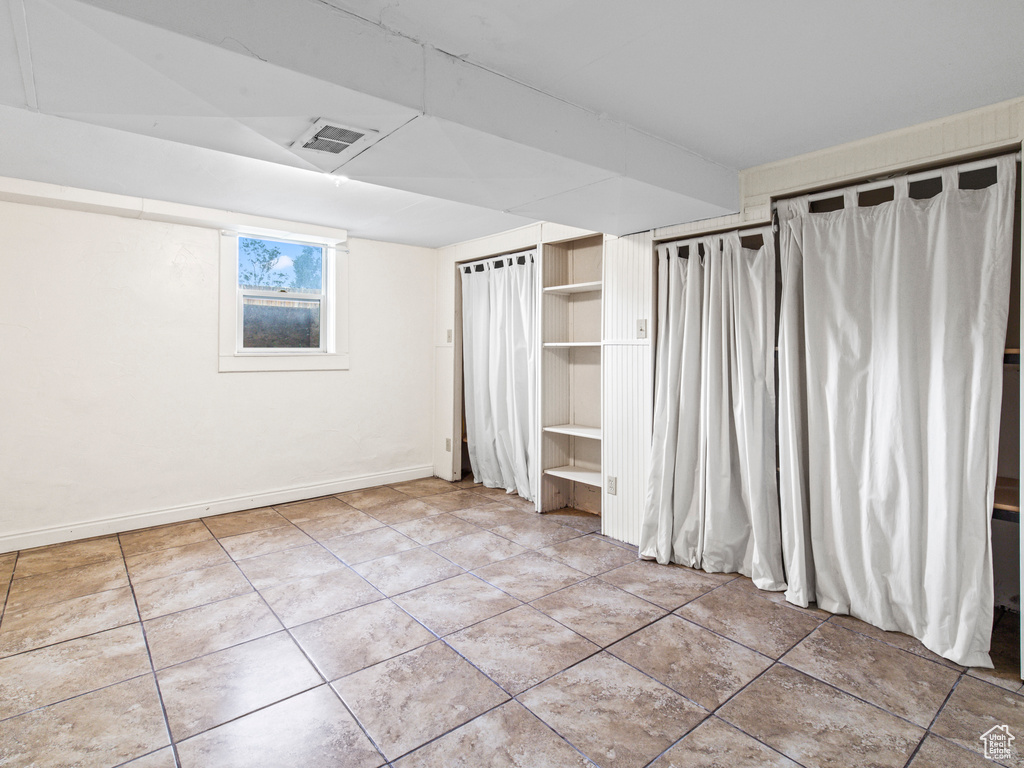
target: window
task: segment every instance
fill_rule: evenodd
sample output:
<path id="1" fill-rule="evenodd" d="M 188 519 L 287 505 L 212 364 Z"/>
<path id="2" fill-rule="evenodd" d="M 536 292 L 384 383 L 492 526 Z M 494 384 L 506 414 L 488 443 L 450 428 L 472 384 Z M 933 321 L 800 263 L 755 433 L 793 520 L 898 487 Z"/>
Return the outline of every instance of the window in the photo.
<path id="1" fill-rule="evenodd" d="M 279 241 L 248 236 L 238 236 L 238 294 L 237 351 L 264 351 L 325 352 L 328 333 L 321 333 L 321 319 L 329 317 L 325 287 L 326 245 Z"/>
<path id="2" fill-rule="evenodd" d="M 349 363 L 343 342 L 339 351 L 338 339 L 345 340 L 344 325 L 337 320 L 344 316 L 337 306 L 346 271 L 343 249 L 339 259 L 337 241 L 262 232 L 222 233 L 221 266 L 221 371 L 298 370 L 345 369 Z"/>

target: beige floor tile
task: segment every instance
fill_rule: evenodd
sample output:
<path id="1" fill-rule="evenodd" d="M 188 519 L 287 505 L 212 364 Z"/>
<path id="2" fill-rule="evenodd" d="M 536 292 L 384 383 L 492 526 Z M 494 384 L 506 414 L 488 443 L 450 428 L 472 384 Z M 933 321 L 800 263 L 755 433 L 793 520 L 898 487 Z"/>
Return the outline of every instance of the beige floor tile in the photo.
<path id="1" fill-rule="evenodd" d="M 924 731 L 908 722 L 783 665 L 776 665 L 729 701 L 716 713 L 722 718 L 808 768 L 830 768 L 841 765 L 872 766 L 876 768 L 903 768 L 923 736 Z"/>
<path id="2" fill-rule="evenodd" d="M 575 529 L 545 519 L 534 513 L 532 517 L 525 516 L 515 522 L 493 528 L 492 532 L 530 549 L 537 549 L 553 545 L 583 535 Z"/>
<path id="3" fill-rule="evenodd" d="M 346 567 L 263 590 L 261 593 L 286 627 L 291 627 L 382 599 L 383 595 L 357 574 Z"/>
<path id="4" fill-rule="evenodd" d="M 133 583 L 137 584 L 141 582 L 173 575 L 187 571 L 197 570 L 230 562 L 230 558 L 217 540 L 212 540 L 131 556 L 125 560 L 129 574 Z"/>
<path id="5" fill-rule="evenodd" d="M 258 766 L 294 766 L 304 768 L 375 768 L 385 762 L 330 688 L 323 685 L 186 740 L 177 745 L 183 768 L 254 768 Z"/>
<path id="6" fill-rule="evenodd" d="M 140 624 L 133 624 L 36 650 L 0 659 L 0 720 L 151 672 Z"/>
<path id="7" fill-rule="evenodd" d="M 389 601 L 383 600 L 293 628 L 292 635 L 327 680 L 334 680 L 425 645 L 435 640 L 434 636 L 407 614 Z"/>
<path id="8" fill-rule="evenodd" d="M 423 647 L 342 678 L 332 684 L 388 759 L 392 760 L 457 727 L 508 699 L 504 692 L 441 641 Z"/>
<path id="9" fill-rule="evenodd" d="M 457 537 L 482 531 L 479 527 L 450 514 L 441 514 L 396 524 L 393 528 L 421 544 L 433 544 Z"/>
<path id="10" fill-rule="evenodd" d="M 529 606 L 522 606 L 508 612 L 456 632 L 445 638 L 446 642 L 512 695 L 516 695 L 600 650 L 596 645 Z"/>
<path id="11" fill-rule="evenodd" d="M 665 615 L 665 610 L 597 579 L 592 579 L 572 586 L 539 599 L 531 603 L 540 611 L 601 646 L 605 647 Z"/>
<path id="12" fill-rule="evenodd" d="M 670 615 L 609 647 L 609 652 L 711 711 L 763 672 L 774 662 L 770 659 L 676 616 Z"/>
<path id="13" fill-rule="evenodd" d="M 336 537 L 323 540 L 322 544 L 349 565 L 353 565 L 415 548 L 419 545 L 413 540 L 394 529 L 386 526 L 381 526 L 372 530 L 345 536 Z"/>
<path id="14" fill-rule="evenodd" d="M 401 492 L 385 486 L 371 488 L 338 494 L 338 498 L 353 507 L 365 512 L 380 506 L 384 506 L 407 500 L 411 497 Z"/>
<path id="15" fill-rule="evenodd" d="M 514 701 L 510 701 L 428 744 L 395 763 L 395 768 L 490 768 L 593 768 L 593 763 L 583 757 L 521 705 Z"/>
<path id="16" fill-rule="evenodd" d="M 1007 725 L 1019 740 L 1024 732 L 1024 697 L 999 687 L 965 675 L 959 682 L 932 727 L 933 732 L 971 751 L 980 753 L 984 749 L 979 737 L 996 725 Z M 1005 761 L 1007 765 L 1024 766 L 1024 751 L 1020 745 L 1013 743 L 1017 760 Z"/>
<path id="17" fill-rule="evenodd" d="M 463 572 L 461 568 L 446 560 L 428 549 L 421 547 L 356 565 L 353 569 L 386 595 L 391 596 L 455 576 Z"/>
<path id="18" fill-rule="evenodd" d="M 638 768 L 648 763 L 706 717 L 707 713 L 681 696 L 605 652 L 586 660 L 522 694 L 518 700 L 602 768 Z"/>
<path id="19" fill-rule="evenodd" d="M 635 561 L 637 557 L 629 551 L 606 542 L 592 536 L 582 536 L 538 550 L 543 554 L 578 570 L 594 576 Z"/>
<path id="20" fill-rule="evenodd" d="M 464 568 L 471 569 L 487 565 L 529 551 L 526 548 L 490 532 L 476 527 L 476 532 L 461 536 L 431 545 L 432 550 Z"/>
<path id="21" fill-rule="evenodd" d="M 155 684 L 151 674 L 30 712 L 0 724 L 0 764 L 7 766 L 34 766 L 38 768 L 109 768 L 150 752 L 169 743 Z M 147 768 L 143 762 L 131 762 L 132 768 Z M 161 764 L 149 762 L 155 768 Z"/>
<path id="22" fill-rule="evenodd" d="M 298 528 L 293 525 L 289 525 L 222 538 L 219 543 L 235 561 L 315 543 L 312 539 Z"/>
<path id="23" fill-rule="evenodd" d="M 584 533 L 601 533 L 601 518 L 599 514 L 595 514 L 571 508 L 565 508 L 553 512 L 543 513 L 544 519 L 551 520 L 576 529 Z"/>
<path id="24" fill-rule="evenodd" d="M 203 521 L 214 535 L 219 538 L 247 533 L 259 530 L 283 526 L 289 522 L 271 507 L 265 507 L 256 509 L 203 518 Z"/>
<path id="25" fill-rule="evenodd" d="M 1016 692 L 1021 687 L 1020 638 L 1020 615 L 1006 611 L 999 617 L 993 630 L 990 649 L 990 655 L 994 665 L 994 669 L 972 668 L 967 671 L 969 675 Z"/>
<path id="26" fill-rule="evenodd" d="M 21 579 L 14 579 L 11 583 L 8 595 L 6 610 L 18 610 L 47 603 L 60 602 L 77 597 L 129 586 L 128 577 L 123 560 L 107 560 L 101 562 Z"/>
<path id="27" fill-rule="evenodd" d="M 275 506 L 274 510 L 288 520 L 294 523 L 328 517 L 335 514 L 348 512 L 354 509 L 336 496 L 327 496 L 319 498 Z"/>
<path id="28" fill-rule="evenodd" d="M 496 487 L 492 488 L 477 484 L 474 488 L 470 489 L 480 495 L 501 501 L 507 501 L 519 495 L 513 493 L 510 494 L 505 488 Z"/>
<path id="29" fill-rule="evenodd" d="M 3 601 L 5 600 L 9 585 L 13 575 L 17 553 L 10 553 L 5 555 L 0 555 L 0 611 L 2 611 Z"/>
<path id="30" fill-rule="evenodd" d="M 209 729 L 318 685 L 323 682 L 290 637 L 282 632 L 220 651 L 159 671 L 157 675 L 172 735 L 177 741 Z"/>
<path id="31" fill-rule="evenodd" d="M 793 761 L 757 741 L 716 717 L 710 717 L 652 764 L 651 768 L 800 768 Z"/>
<path id="32" fill-rule="evenodd" d="M 959 677 L 959 672 L 862 635 L 826 622 L 781 659 L 786 664 L 911 721 L 925 728 L 929 726 Z"/>
<path id="33" fill-rule="evenodd" d="M 759 595 L 733 586 L 737 582 L 732 582 L 682 606 L 675 612 L 679 615 L 776 659 L 813 631 L 819 625 L 820 620 L 765 599 Z"/>
<path id="34" fill-rule="evenodd" d="M 808 607 L 799 606 L 786 600 L 785 591 L 771 591 L 758 589 L 749 577 L 730 573 L 728 582 L 731 588 L 741 589 L 782 606 L 799 612 L 812 618 L 822 621 L 829 619 L 833 614 L 818 608 L 813 603 Z"/>
<path id="35" fill-rule="evenodd" d="M 383 523 L 367 514 L 353 508 L 331 514 L 327 514 L 313 519 L 296 521 L 296 525 L 311 537 L 319 541 L 341 536 L 349 535 L 381 528 Z"/>
<path id="36" fill-rule="evenodd" d="M 144 582 L 135 585 L 135 594 L 141 617 L 144 620 L 240 595 L 252 591 L 252 587 L 234 563 L 229 563 L 195 571 L 190 571 Z"/>
<path id="37" fill-rule="evenodd" d="M 200 521 L 190 521 L 134 531 L 120 534 L 121 548 L 125 557 L 207 541 L 213 538 L 208 528 Z"/>
<path id="38" fill-rule="evenodd" d="M 389 487 L 406 495 L 415 498 L 434 495 L 458 490 L 454 484 L 439 478 L 432 477 L 428 478 L 422 478 L 389 485 Z"/>
<path id="39" fill-rule="evenodd" d="M 105 537 L 58 544 L 20 552 L 14 573 L 14 580 L 68 569 L 122 558 L 119 542 L 116 536 Z"/>
<path id="40" fill-rule="evenodd" d="M 986 759 L 980 754 L 963 749 L 933 735 L 929 734 L 924 741 L 918 752 L 907 768 L 991 768 L 995 763 Z"/>
<path id="41" fill-rule="evenodd" d="M 450 513 L 457 510 L 475 508 L 494 503 L 498 500 L 481 495 L 469 490 L 458 490 L 436 495 L 420 497 L 420 500 L 439 510 Z"/>
<path id="42" fill-rule="evenodd" d="M 257 589 L 262 590 L 345 567 L 335 556 L 318 543 L 239 561 L 237 565 Z"/>
<path id="43" fill-rule="evenodd" d="M 500 503 L 488 504 L 456 510 L 450 513 L 458 517 L 485 529 L 491 530 L 504 525 L 513 524 L 526 518 L 528 513 L 504 503 Z"/>
<path id="44" fill-rule="evenodd" d="M 471 473 L 461 480 L 452 482 L 451 485 L 457 488 L 470 489 L 474 488 L 481 489 L 485 487 L 480 483 L 476 482 Z"/>
<path id="45" fill-rule="evenodd" d="M 474 570 L 475 574 L 516 598 L 528 602 L 584 580 L 587 575 L 536 552 L 527 551 L 522 554 Z"/>
<path id="46" fill-rule="evenodd" d="M 197 607 L 147 621 L 144 626 L 155 669 L 161 669 L 282 630 L 281 624 L 257 593 L 248 594 Z"/>
<path id="47" fill-rule="evenodd" d="M 394 602 L 439 636 L 443 636 L 519 606 L 519 601 L 467 572 L 457 576 L 406 592 L 394 598 Z"/>
<path id="48" fill-rule="evenodd" d="M 669 610 L 673 610 L 718 587 L 719 583 L 702 572 L 681 566 L 671 565 L 661 565 L 653 561 L 635 560 L 629 564 L 601 574 L 599 579 Z"/>
<path id="49" fill-rule="evenodd" d="M 175 760 L 173 749 L 169 747 L 148 754 L 124 764 L 123 768 L 177 768 L 177 764 Z"/>
<path id="50" fill-rule="evenodd" d="M 831 623 L 868 636 L 927 659 L 943 664 L 959 671 L 965 669 L 954 662 L 944 658 L 926 648 L 919 640 L 903 633 L 892 631 L 887 631 L 850 616 L 835 615 L 828 619 Z"/>
<path id="51" fill-rule="evenodd" d="M 0 625 L 0 657 L 6 656 L 41 647 L 129 624 L 140 621 L 131 590 L 127 588 L 120 588 L 56 603 L 44 604 L 34 608 L 25 608 L 19 611 L 10 610 L 6 612 Z"/>
<path id="52" fill-rule="evenodd" d="M 440 514 L 441 510 L 418 499 L 405 498 L 405 500 L 374 507 L 365 512 L 385 525 L 392 525 L 429 516 Z"/>

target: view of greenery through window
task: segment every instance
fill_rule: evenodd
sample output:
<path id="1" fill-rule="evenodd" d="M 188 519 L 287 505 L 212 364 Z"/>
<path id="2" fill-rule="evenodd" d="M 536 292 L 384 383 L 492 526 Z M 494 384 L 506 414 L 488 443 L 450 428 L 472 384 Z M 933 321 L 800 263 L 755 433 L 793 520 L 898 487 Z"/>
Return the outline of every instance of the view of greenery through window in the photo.
<path id="1" fill-rule="evenodd" d="M 245 237 L 239 237 L 239 287 L 264 290 L 278 289 L 319 293 L 322 288 L 322 247 Z"/>
<path id="2" fill-rule="evenodd" d="M 238 283 L 242 291 L 260 291 L 255 295 L 242 295 L 243 318 L 242 349 L 319 349 L 322 299 L 270 297 L 264 292 L 318 294 L 323 292 L 323 247 L 297 244 L 250 237 L 238 237 Z"/>

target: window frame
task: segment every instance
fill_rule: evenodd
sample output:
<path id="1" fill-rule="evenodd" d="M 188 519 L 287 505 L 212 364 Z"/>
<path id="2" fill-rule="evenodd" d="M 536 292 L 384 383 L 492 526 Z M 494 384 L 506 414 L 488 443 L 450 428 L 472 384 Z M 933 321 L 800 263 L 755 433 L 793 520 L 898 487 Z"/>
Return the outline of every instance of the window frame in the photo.
<path id="1" fill-rule="evenodd" d="M 258 228 L 240 228 L 236 230 L 222 230 L 220 240 L 220 295 L 219 372 L 325 370 L 345 370 L 349 369 L 347 307 L 348 255 L 344 237 L 329 237 Z M 322 289 L 320 293 L 297 291 L 265 291 L 241 288 L 238 279 L 240 239 L 246 237 L 322 247 Z M 248 296 L 283 299 L 316 300 L 320 302 L 320 348 L 243 348 L 243 323 L 244 299 Z"/>

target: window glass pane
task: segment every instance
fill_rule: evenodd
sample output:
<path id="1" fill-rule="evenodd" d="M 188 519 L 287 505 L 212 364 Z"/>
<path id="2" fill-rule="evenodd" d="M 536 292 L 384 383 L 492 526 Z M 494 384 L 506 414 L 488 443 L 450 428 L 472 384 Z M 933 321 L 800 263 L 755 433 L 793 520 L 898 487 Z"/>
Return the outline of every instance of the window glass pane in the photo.
<path id="1" fill-rule="evenodd" d="M 321 293 L 323 284 L 322 270 L 323 260 L 323 246 L 307 245 L 249 237 L 239 237 L 238 284 L 243 288 L 290 290 Z"/>
<path id="2" fill-rule="evenodd" d="M 315 300 L 278 299 L 246 296 L 243 300 L 243 349 L 280 348 L 315 349 L 320 348 L 320 302 Z"/>

